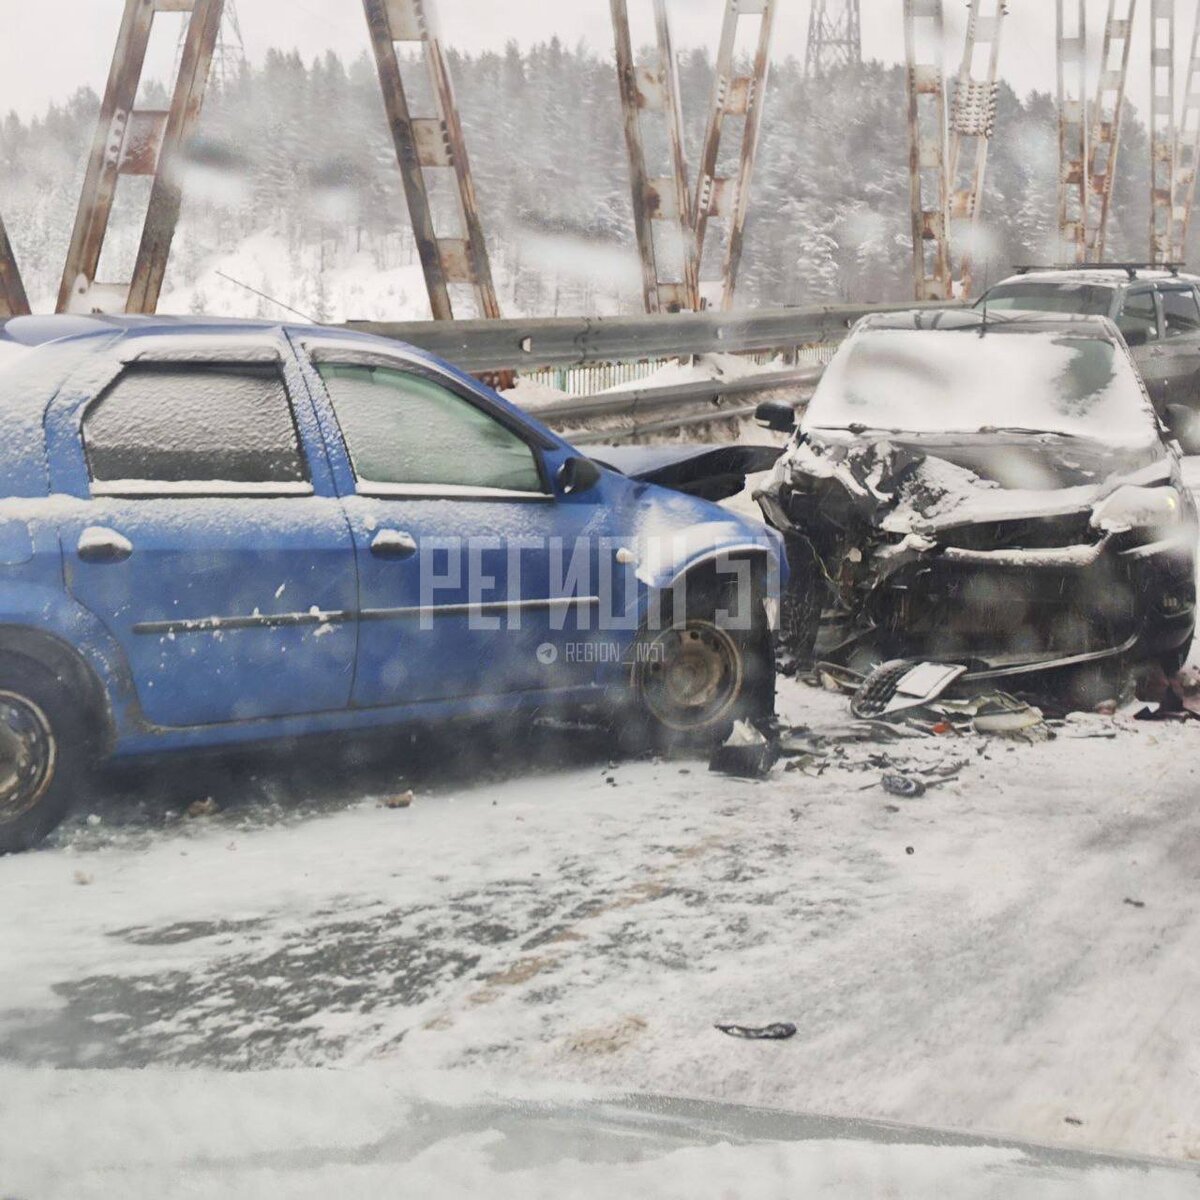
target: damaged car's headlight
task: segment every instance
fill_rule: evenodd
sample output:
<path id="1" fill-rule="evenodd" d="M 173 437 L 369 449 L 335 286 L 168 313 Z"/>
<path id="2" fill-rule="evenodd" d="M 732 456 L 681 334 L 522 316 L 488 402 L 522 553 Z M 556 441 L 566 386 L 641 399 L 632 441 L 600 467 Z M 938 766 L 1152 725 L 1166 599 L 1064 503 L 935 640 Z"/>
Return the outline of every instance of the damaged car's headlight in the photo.
<path id="1" fill-rule="evenodd" d="M 1187 511 L 1184 499 L 1174 486 L 1149 487 L 1125 485 L 1094 507 L 1091 526 L 1105 533 L 1113 534 L 1171 529 L 1183 520 Z"/>

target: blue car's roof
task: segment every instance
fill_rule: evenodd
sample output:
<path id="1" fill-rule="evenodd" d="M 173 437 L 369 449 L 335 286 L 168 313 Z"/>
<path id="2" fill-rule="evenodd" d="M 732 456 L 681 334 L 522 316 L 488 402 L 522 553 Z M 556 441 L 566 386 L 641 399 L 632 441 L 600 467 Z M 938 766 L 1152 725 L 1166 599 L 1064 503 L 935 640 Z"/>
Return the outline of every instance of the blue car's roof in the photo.
<path id="1" fill-rule="evenodd" d="M 341 328 L 298 322 L 285 322 L 260 318 L 240 318 L 156 315 L 105 315 L 48 314 L 17 317 L 0 322 L 0 339 L 13 341 L 26 346 L 38 346 L 65 339 L 108 336 L 119 333 L 125 336 L 185 335 L 218 333 L 245 334 L 281 329 L 299 335 L 347 338 L 356 340 L 379 341 L 376 335 Z M 428 358 L 416 347 L 404 346 L 408 350 Z M 389 341 L 392 346 L 403 344 Z"/>
<path id="2" fill-rule="evenodd" d="M 200 337 L 218 335 L 249 338 L 266 333 L 282 333 L 309 340 L 320 339 L 390 350 L 447 371 L 477 389 L 479 382 L 418 347 L 363 332 L 336 327 L 272 320 L 185 316 L 89 315 L 62 314 L 22 316 L 0 321 L 0 495 L 21 496 L 45 494 L 46 480 L 42 424 L 46 408 L 64 381 L 87 355 L 116 340 Z M 552 443 L 565 444 L 551 431 L 500 397 L 496 399 Z M 22 347 L 36 352 L 28 355 L 5 353 Z"/>

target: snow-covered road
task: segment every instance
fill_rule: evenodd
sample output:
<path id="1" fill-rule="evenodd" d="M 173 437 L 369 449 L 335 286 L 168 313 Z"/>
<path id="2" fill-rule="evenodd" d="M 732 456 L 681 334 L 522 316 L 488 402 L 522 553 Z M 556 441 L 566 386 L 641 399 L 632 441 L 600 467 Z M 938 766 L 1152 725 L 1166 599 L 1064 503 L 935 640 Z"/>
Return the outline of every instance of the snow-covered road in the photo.
<path id="1" fill-rule="evenodd" d="M 191 783 L 230 807 L 195 821 L 152 816 L 156 779 L 118 783 L 91 823 L 82 815 L 46 850 L 0 861 L 1 1095 L 19 1103 L 27 1067 L 389 1067 L 400 1073 L 469 1069 L 516 1079 L 568 1081 L 963 1128 L 1182 1157 L 1200 1157 L 1200 922 L 1196 728 L 1092 716 L 1071 721 L 1053 742 L 1028 746 L 968 736 L 834 746 L 826 758 L 756 783 L 711 776 L 701 762 L 607 762 L 605 748 L 587 733 L 542 734 L 544 744 L 456 772 L 451 744 L 402 784 L 386 758 L 348 773 L 328 763 L 293 761 L 279 779 L 256 762 L 197 770 Z M 845 699 L 785 681 L 781 705 L 790 719 L 833 734 L 848 725 Z M 962 766 L 960 775 L 913 800 L 894 799 L 877 785 L 891 767 Z M 718 1021 L 794 1021 L 800 1031 L 788 1042 L 735 1041 L 712 1029 Z M 411 808 L 381 808 L 378 797 L 413 783 Z"/>
<path id="2" fill-rule="evenodd" d="M 450 730 L 440 744 L 324 743 L 309 751 L 146 766 L 118 776 L 39 851 L 0 862 L 0 1195 L 5 1153 L 51 1195 L 108 1194 L 91 1168 L 132 1161 L 113 1128 L 142 1129 L 161 1149 L 162 1179 L 190 1156 L 240 1147 L 251 1164 L 285 1146 L 348 1145 L 388 1119 L 395 1081 L 448 1081 L 456 1095 L 580 1086 L 771 1105 L 1200 1160 L 1200 804 L 1200 727 L 1078 716 L 1036 745 L 957 735 L 879 742 L 852 742 L 846 698 L 783 680 L 779 705 L 786 720 L 811 727 L 824 752 L 757 783 L 714 776 L 698 761 L 614 762 L 597 732 L 558 728 L 507 741 L 493 730 Z M 918 799 L 896 799 L 879 785 L 885 770 L 952 773 Z M 796 1023 L 790 1041 L 734 1041 L 713 1029 L 715 1021 Z M 181 810 L 211 796 L 219 812 L 190 819 Z M 411 786 L 412 807 L 388 808 L 381 801 Z M 115 1067 L 154 1068 L 149 1073 L 92 1074 Z M 1200 460 L 1189 461 L 1189 484 L 1200 488 Z"/>

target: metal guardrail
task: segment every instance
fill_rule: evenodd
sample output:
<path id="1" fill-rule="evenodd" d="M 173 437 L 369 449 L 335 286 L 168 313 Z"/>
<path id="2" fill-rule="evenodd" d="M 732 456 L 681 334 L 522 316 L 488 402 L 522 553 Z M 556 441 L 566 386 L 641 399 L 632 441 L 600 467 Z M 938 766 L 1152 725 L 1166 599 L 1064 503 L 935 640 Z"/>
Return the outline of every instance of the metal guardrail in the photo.
<path id="1" fill-rule="evenodd" d="M 724 406 L 726 401 L 776 390 L 808 391 L 819 381 L 824 366 L 807 366 L 784 371 L 759 372 L 731 380 L 700 380 L 662 387 L 635 387 L 593 396 L 546 403 L 530 410 L 532 415 L 546 423 L 560 428 L 573 426 L 582 420 L 633 419 L 632 427 L 571 432 L 571 441 L 580 445 L 621 441 L 675 431 L 686 427 L 747 418 L 753 415 L 757 404 Z M 660 419 L 643 422 L 639 418 L 657 415 Z"/>
<path id="2" fill-rule="evenodd" d="M 852 323 L 869 313 L 947 307 L 939 303 L 880 305 L 856 305 L 669 314 L 629 317 L 561 318 L 404 322 L 348 322 L 346 327 L 406 342 L 436 354 L 469 372 L 526 371 L 541 368 L 681 357 L 717 352 L 775 351 L 786 354 L 799 347 L 840 343 Z"/>
<path id="3" fill-rule="evenodd" d="M 824 369 L 819 365 L 783 371 L 761 372 L 730 380 L 702 380 L 661 387 L 635 387 L 593 396 L 550 402 L 528 410 L 539 419 L 550 418 L 561 423 L 610 417 L 636 417 L 678 407 L 682 404 L 717 404 L 722 398 L 750 395 L 774 389 L 811 387 L 819 380 Z"/>
<path id="4" fill-rule="evenodd" d="M 429 351 L 472 373 L 533 373 L 559 369 L 600 370 L 615 363 L 658 363 L 712 353 L 773 354 L 794 361 L 802 351 L 837 346 L 857 319 L 870 314 L 948 307 L 944 302 L 880 305 L 832 306 L 602 318 L 567 318 L 393 323 L 352 321 L 347 327 L 406 342 Z M 825 367 L 811 363 L 777 371 L 762 371 L 730 380 L 708 379 L 658 387 L 640 386 L 530 405 L 529 413 L 550 426 L 573 430 L 570 440 L 581 445 L 631 440 L 717 422 L 746 419 L 753 415 L 756 404 L 726 404 L 730 399 L 795 388 L 798 398 L 818 383 Z M 633 422 L 599 429 L 577 429 L 581 422 Z"/>

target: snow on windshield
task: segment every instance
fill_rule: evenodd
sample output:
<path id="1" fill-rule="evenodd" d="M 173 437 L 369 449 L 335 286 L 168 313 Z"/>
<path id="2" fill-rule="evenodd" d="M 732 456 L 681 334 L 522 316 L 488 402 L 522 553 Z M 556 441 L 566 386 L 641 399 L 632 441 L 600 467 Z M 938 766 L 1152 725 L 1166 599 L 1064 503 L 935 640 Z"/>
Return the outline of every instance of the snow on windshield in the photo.
<path id="1" fill-rule="evenodd" d="M 1022 281 L 1014 283 L 997 285 L 987 293 L 986 301 L 989 311 L 1009 311 L 1018 310 L 1088 315 L 1109 315 L 1115 291 L 1109 286 L 1086 285 L 1070 282 L 1044 282 Z M 976 304 L 977 310 L 983 305 L 981 301 Z"/>
<path id="2" fill-rule="evenodd" d="M 876 329 L 851 337 L 829 366 L 807 411 L 805 429 L 864 427 L 901 432 L 975 432 L 994 427 L 1017 427 L 1083 436 L 1115 444 L 1143 444 L 1155 437 L 1152 412 L 1129 361 L 1114 345 L 1102 339 L 1055 333 L 992 332 L 980 337 L 978 330 L 940 331 Z"/>

